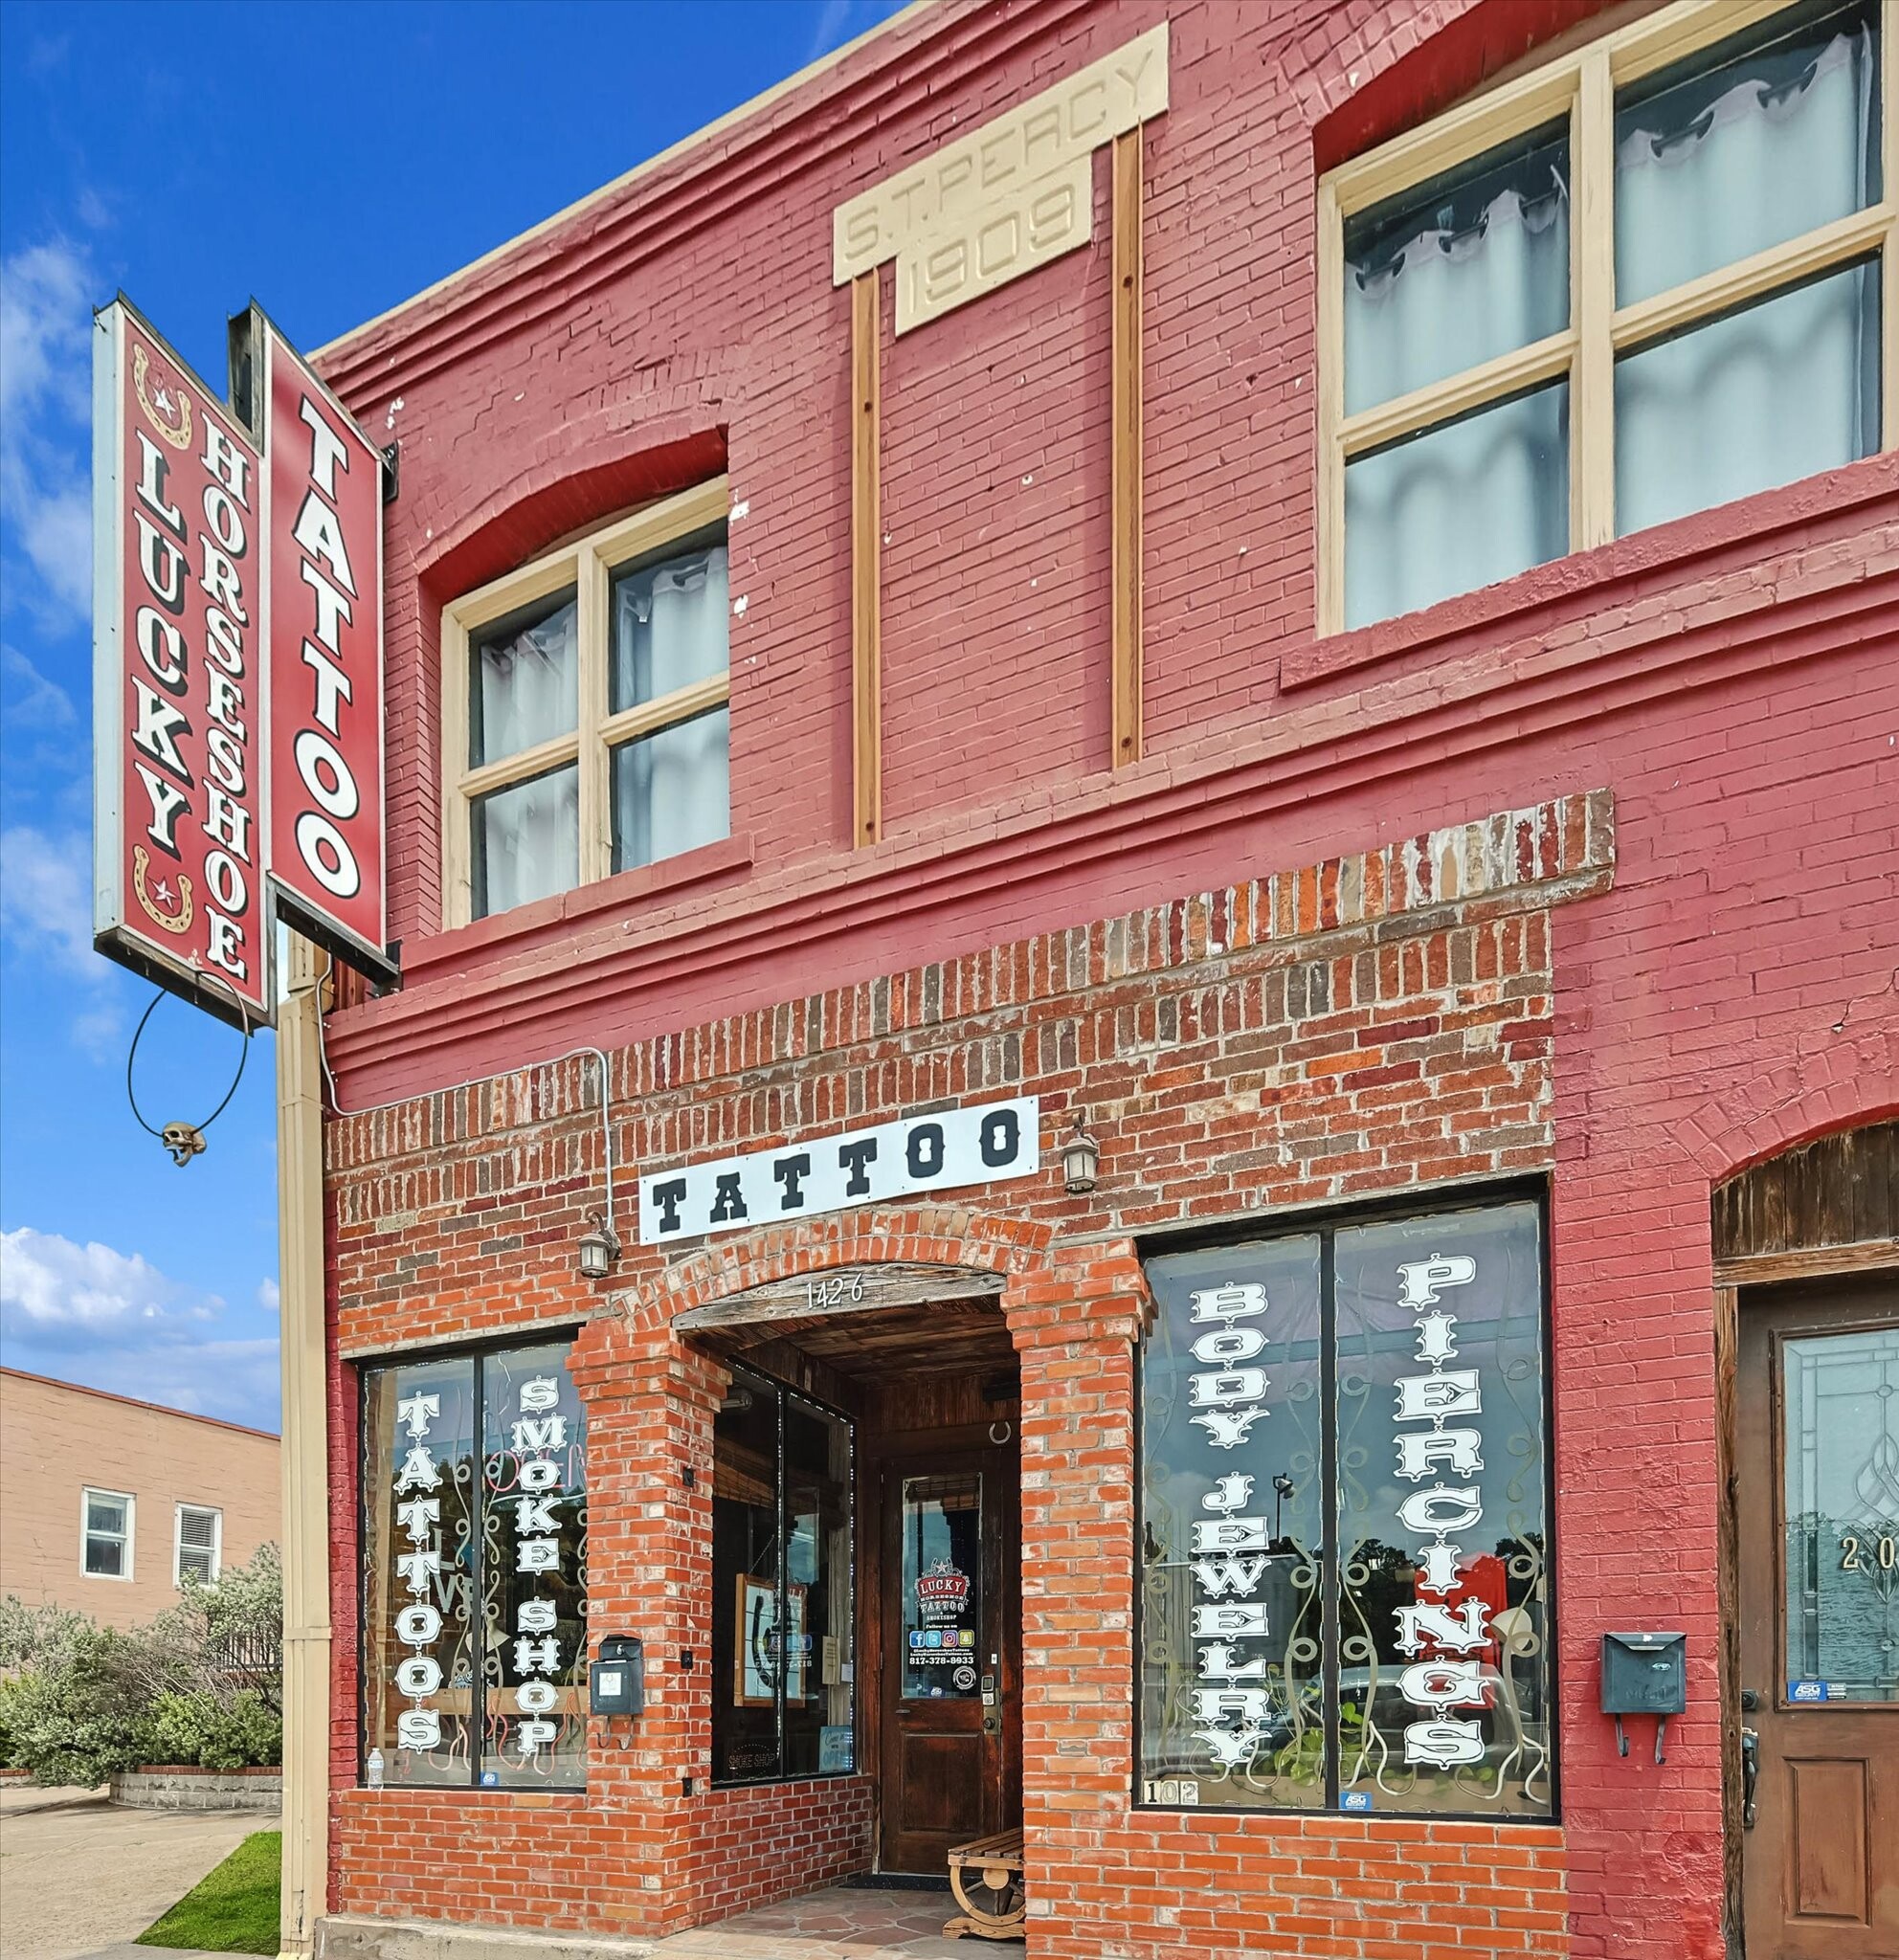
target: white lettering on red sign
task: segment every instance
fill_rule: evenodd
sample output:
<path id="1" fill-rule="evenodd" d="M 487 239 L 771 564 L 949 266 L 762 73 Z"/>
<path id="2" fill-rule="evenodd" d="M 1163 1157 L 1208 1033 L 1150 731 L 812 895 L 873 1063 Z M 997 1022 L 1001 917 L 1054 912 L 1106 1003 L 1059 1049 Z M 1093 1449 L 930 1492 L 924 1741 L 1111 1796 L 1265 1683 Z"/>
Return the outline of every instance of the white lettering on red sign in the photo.
<path id="1" fill-rule="evenodd" d="M 352 947 L 380 961 L 385 951 L 382 580 L 382 458 L 287 343 L 265 323 L 271 535 L 270 869 L 287 913 L 299 925 L 346 958 Z"/>
<path id="2" fill-rule="evenodd" d="M 258 652 L 264 581 L 261 457 L 216 398 L 123 301 L 98 316 L 95 370 L 96 695 L 98 703 L 95 934 L 101 948 L 209 1007 L 267 1022 L 272 1002 L 265 918 Z"/>

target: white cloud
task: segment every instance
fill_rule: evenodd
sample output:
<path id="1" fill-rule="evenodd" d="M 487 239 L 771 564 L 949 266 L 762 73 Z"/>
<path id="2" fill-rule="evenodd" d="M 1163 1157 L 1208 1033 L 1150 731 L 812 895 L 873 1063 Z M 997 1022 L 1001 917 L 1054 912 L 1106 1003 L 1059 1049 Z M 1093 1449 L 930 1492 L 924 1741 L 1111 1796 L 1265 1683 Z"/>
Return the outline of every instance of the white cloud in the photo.
<path id="1" fill-rule="evenodd" d="M 207 1321 L 222 1310 L 223 1301 L 215 1295 L 197 1295 L 172 1281 L 138 1254 L 125 1255 L 96 1240 L 80 1245 L 67 1238 L 23 1227 L 0 1235 L 0 1326 L 10 1333 L 111 1332 L 168 1321 Z"/>
<path id="2" fill-rule="evenodd" d="M 905 0 L 821 0 L 814 20 L 813 33 L 805 57 L 807 65 L 865 32 L 895 11 Z"/>
<path id="3" fill-rule="evenodd" d="M 22 1227 L 0 1234 L 0 1341 L 10 1364 L 143 1399 L 267 1426 L 277 1419 L 279 1351 L 275 1337 L 233 1337 L 220 1330 L 226 1305 L 221 1297 L 174 1281 L 138 1254 Z"/>
<path id="4" fill-rule="evenodd" d="M 90 605 L 91 568 L 88 442 L 92 270 L 83 251 L 59 238 L 17 251 L 0 262 L 0 505 L 37 582 L 36 608 L 56 629 L 82 623 Z"/>
<path id="5" fill-rule="evenodd" d="M 29 949 L 45 953 L 76 974 L 89 979 L 100 977 L 92 944 L 91 875 L 83 840 L 71 834 L 56 838 L 29 826 L 16 825 L 0 832 L 0 925 Z"/>
<path id="6" fill-rule="evenodd" d="M 31 660 L 11 645 L 0 646 L 0 671 L 11 685 L 6 710 L 8 722 L 17 726 L 40 729 L 70 726 L 77 719 L 73 702 L 65 690 L 40 673 Z"/>
<path id="7" fill-rule="evenodd" d="M 275 1279 L 267 1278 L 260 1281 L 256 1294 L 257 1303 L 264 1310 L 274 1314 L 280 1311 L 280 1292 L 279 1283 Z"/>
<path id="8" fill-rule="evenodd" d="M 63 1004 L 70 1011 L 69 1033 L 75 1044 L 95 1060 L 112 1059 L 124 1026 L 112 966 L 92 949 L 92 873 L 86 839 L 73 832 L 53 835 L 29 826 L 16 825 L 0 832 L 0 933 L 21 956 L 80 985 L 78 991 L 66 988 Z"/>

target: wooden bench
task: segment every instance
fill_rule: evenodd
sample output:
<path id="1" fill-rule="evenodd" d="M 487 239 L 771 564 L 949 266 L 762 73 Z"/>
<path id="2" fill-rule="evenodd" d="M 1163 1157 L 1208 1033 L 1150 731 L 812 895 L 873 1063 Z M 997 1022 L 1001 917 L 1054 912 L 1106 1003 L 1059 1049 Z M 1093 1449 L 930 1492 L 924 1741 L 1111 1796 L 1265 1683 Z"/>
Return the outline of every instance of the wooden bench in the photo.
<path id="1" fill-rule="evenodd" d="M 964 1913 L 945 1924 L 944 1936 L 952 1939 L 968 1934 L 989 1939 L 1014 1940 L 1025 1937 L 1026 1896 L 1023 1879 L 1023 1831 L 1017 1828 L 1000 1832 L 949 1849 L 947 1857 L 951 1890 Z M 982 1897 L 971 1897 L 979 1888 Z"/>

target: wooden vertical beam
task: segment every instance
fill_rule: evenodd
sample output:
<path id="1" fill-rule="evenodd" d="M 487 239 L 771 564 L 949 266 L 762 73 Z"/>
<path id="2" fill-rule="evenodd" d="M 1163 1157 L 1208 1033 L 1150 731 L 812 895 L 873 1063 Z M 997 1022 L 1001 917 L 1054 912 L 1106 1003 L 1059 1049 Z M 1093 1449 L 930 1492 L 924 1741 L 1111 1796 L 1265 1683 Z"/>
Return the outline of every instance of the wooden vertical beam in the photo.
<path id="1" fill-rule="evenodd" d="M 292 932 L 284 1000 L 279 1005 L 276 1036 L 280 1291 L 283 1737 L 279 1953 L 302 1960 L 314 1951 L 317 1919 L 326 1910 L 330 1655 L 329 1579 L 330 1517 L 325 1360 L 320 1016 L 322 1006 L 315 947 Z"/>
<path id="2" fill-rule="evenodd" d="M 1615 165 L 1614 85 L 1609 50 L 1599 47 L 1583 57 L 1572 125 L 1572 173 L 1576 191 L 1572 208 L 1572 309 L 1578 330 L 1573 375 L 1570 421 L 1571 465 L 1571 550 L 1584 550 L 1609 542 L 1616 536 L 1614 412 L 1615 363 L 1612 327 L 1615 301 L 1614 180 Z"/>
<path id="3" fill-rule="evenodd" d="M 1139 125 L 1114 139 L 1112 153 L 1112 215 L 1113 304 L 1111 345 L 1111 636 L 1112 657 L 1111 762 L 1116 768 L 1140 761 L 1143 747 L 1142 492 L 1143 443 L 1142 331 L 1143 283 L 1143 138 Z"/>
<path id="4" fill-rule="evenodd" d="M 1899 218 L 1887 231 L 1880 260 L 1881 301 L 1881 446 L 1886 449 L 1899 448 Z M 1893 92 L 1899 85 L 1899 22 L 1889 2 L 1881 10 L 1879 95 L 1882 153 L 1882 192 L 1885 203 L 1899 208 L 1899 99 Z"/>
<path id="5" fill-rule="evenodd" d="M 881 334 L 879 271 L 874 267 L 852 281 L 852 481 L 853 847 L 874 845 L 881 837 L 881 493 L 880 489 Z"/>
<path id="6" fill-rule="evenodd" d="M 1314 362 L 1316 440 L 1314 533 L 1316 630 L 1321 636 L 1341 631 L 1345 623 L 1345 463 L 1339 432 L 1344 419 L 1343 334 L 1344 266 L 1341 212 L 1335 186 L 1330 178 L 1321 180 L 1317 192 L 1315 256 L 1317 287 Z"/>

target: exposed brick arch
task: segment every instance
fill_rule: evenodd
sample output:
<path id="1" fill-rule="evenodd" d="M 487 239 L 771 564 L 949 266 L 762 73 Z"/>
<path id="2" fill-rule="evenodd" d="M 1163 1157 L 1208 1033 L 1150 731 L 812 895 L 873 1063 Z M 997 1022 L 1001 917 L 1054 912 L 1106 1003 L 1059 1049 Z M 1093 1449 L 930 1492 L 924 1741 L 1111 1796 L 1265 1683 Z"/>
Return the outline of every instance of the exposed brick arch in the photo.
<path id="1" fill-rule="evenodd" d="M 1051 1271 L 1053 1229 L 1044 1223 L 992 1214 L 972 1208 L 927 1205 L 877 1208 L 791 1226 L 773 1225 L 712 1241 L 618 1297 L 615 1306 L 636 1343 L 662 1335 L 680 1313 L 751 1287 L 851 1265 L 927 1264 L 966 1267 L 1005 1276 L 1001 1305 L 1015 1334 L 1031 1288 L 1027 1282 Z"/>
<path id="2" fill-rule="evenodd" d="M 1744 1169 L 1832 1131 L 1853 1128 L 1888 1118 L 1899 1110 L 1899 1021 L 1870 1029 L 1857 1039 L 1844 1036 L 1826 1049 L 1754 1078 L 1746 1085 L 1708 1099 L 1682 1123 L 1678 1139 L 1711 1187 Z"/>

